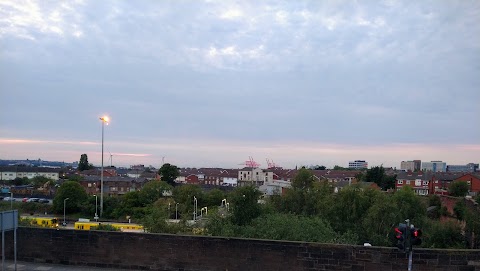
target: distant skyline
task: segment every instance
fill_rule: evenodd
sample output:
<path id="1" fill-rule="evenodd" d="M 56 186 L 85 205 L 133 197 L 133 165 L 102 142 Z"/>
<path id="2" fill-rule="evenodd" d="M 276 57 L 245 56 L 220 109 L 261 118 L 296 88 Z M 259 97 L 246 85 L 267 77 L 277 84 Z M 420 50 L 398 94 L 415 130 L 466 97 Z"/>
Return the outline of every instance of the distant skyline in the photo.
<path id="1" fill-rule="evenodd" d="M 267 158 L 286 168 L 304 165 L 347 166 L 349 161 L 365 160 L 372 166 L 400 167 L 401 160 L 441 160 L 449 164 L 463 164 L 480 161 L 480 1 L 469 0 L 463 1 L 274 1 L 104 1 L 82 0 L 68 1 L 0 0 L 0 159 L 41 159 L 74 162 L 85 152 L 92 164 L 99 165 L 101 160 L 101 116 L 108 115 L 112 121 L 105 129 L 105 165 L 109 164 L 111 153 L 114 165 L 125 166 L 136 164 L 159 166 L 163 161 L 181 166 L 238 168 L 250 155 L 265 168 Z"/>

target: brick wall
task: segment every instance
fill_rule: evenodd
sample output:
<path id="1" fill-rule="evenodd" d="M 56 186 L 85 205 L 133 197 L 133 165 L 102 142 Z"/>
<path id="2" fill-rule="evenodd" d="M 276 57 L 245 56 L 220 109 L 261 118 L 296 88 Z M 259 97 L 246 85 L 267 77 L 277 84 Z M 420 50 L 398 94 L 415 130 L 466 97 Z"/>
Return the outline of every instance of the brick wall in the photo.
<path id="1" fill-rule="evenodd" d="M 352 246 L 297 242 L 240 239 L 236 238 L 221 238 L 159 234 L 62 230 L 20 227 L 17 231 L 17 259 L 21 261 L 38 262 L 132 269 L 161 270 L 229 270 L 260 270 L 265 271 L 276 270 L 407 270 L 407 256 L 394 248 Z M 413 270 L 480 271 L 480 250 L 445 250 L 419 249 L 414 251 Z M 5 240 L 7 259 L 13 259 L 13 232 L 7 232 Z"/>

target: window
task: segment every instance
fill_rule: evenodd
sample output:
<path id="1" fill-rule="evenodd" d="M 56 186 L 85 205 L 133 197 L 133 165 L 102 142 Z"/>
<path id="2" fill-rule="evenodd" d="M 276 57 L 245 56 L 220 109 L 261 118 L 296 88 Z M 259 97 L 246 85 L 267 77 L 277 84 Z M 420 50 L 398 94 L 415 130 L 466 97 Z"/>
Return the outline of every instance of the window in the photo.
<path id="1" fill-rule="evenodd" d="M 428 185 L 428 181 L 423 181 L 423 185 L 425 186 Z"/>
<path id="2" fill-rule="evenodd" d="M 403 184 L 403 180 L 398 180 L 398 184 Z"/>
<path id="3" fill-rule="evenodd" d="M 408 185 L 410 185 L 410 180 L 407 180 L 406 183 Z"/>
<path id="4" fill-rule="evenodd" d="M 88 183 L 88 187 L 92 187 L 92 184 L 90 183 Z"/>

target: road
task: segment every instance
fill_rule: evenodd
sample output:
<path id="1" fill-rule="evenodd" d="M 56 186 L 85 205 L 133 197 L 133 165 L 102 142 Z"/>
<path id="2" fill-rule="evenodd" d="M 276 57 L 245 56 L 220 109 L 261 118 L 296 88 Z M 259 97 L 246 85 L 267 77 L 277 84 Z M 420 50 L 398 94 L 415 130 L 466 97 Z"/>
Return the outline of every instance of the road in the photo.
<path id="1" fill-rule="evenodd" d="M 87 266 L 81 266 L 63 265 L 51 264 L 41 263 L 19 262 L 17 260 L 17 271 L 75 271 L 86 271 L 90 270 L 99 271 L 125 271 L 126 269 L 98 268 Z M 5 261 L 5 268 L 1 270 L 15 270 L 15 265 L 13 261 Z M 132 271 L 132 269 L 128 269 L 128 270 Z"/>

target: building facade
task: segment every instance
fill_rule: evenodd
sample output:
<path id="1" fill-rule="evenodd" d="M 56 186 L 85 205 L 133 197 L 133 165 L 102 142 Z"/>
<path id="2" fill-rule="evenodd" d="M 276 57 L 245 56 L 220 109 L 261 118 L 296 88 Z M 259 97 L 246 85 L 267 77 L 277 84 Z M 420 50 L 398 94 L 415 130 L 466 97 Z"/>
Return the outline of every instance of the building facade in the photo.
<path id="1" fill-rule="evenodd" d="M 8 166 L 6 167 L 0 167 L 0 181 L 6 181 L 13 180 L 16 178 L 22 178 L 27 177 L 25 178 L 31 179 L 39 176 L 48 178 L 54 180 L 59 180 L 59 174 L 60 170 L 53 168 L 38 167 L 18 166 Z"/>
<path id="2" fill-rule="evenodd" d="M 238 171 L 238 185 L 240 186 L 253 185 L 257 187 L 259 187 L 265 183 L 266 182 L 270 182 L 274 180 L 274 173 L 271 171 L 264 170 L 259 168 L 255 168 L 247 167 Z"/>
<path id="3" fill-rule="evenodd" d="M 357 160 L 353 161 L 349 161 L 349 168 L 352 169 L 364 169 L 368 168 L 368 163 L 364 160 Z"/>
<path id="4" fill-rule="evenodd" d="M 447 171 L 450 172 L 475 172 L 479 171 L 479 164 L 477 163 L 469 163 L 465 165 L 448 165 L 447 167 Z"/>
<path id="5" fill-rule="evenodd" d="M 423 162 L 422 165 L 422 171 L 433 172 L 446 172 L 446 163 L 441 161 L 433 161 L 429 162 Z"/>
<path id="6" fill-rule="evenodd" d="M 431 190 L 430 186 L 433 176 L 430 172 L 402 172 L 397 175 L 395 186 L 396 190 L 401 189 L 406 186 L 410 186 L 414 191 L 418 195 L 429 195 Z"/>
<path id="7" fill-rule="evenodd" d="M 422 170 L 421 169 L 421 160 L 412 160 L 410 161 L 403 161 L 402 160 L 400 169 L 406 171 L 411 171 L 413 172 Z"/>

